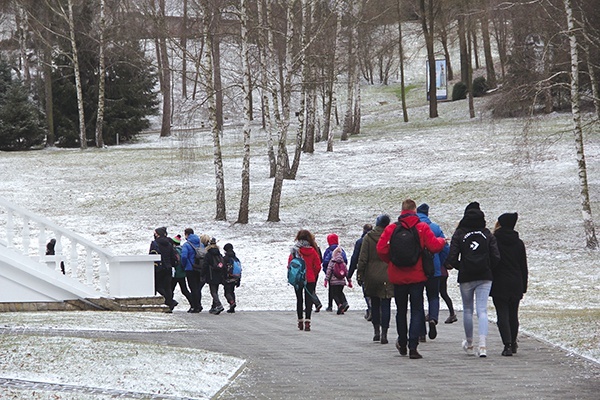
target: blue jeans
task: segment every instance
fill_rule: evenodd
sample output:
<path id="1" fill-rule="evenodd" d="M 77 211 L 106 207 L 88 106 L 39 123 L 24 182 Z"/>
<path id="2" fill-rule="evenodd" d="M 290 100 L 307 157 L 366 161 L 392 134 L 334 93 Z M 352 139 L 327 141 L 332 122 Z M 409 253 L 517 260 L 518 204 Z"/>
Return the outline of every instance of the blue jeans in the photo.
<path id="1" fill-rule="evenodd" d="M 487 307 L 489 294 L 491 289 L 492 281 L 486 280 L 475 281 L 460 283 L 460 289 L 463 305 L 463 322 L 466 339 L 471 344 L 473 340 L 473 323 L 474 297 L 476 300 L 476 308 L 478 320 L 479 346 L 483 347 L 487 346 L 485 342 L 488 332 L 488 324 Z"/>
<path id="2" fill-rule="evenodd" d="M 394 285 L 394 293 L 397 310 L 396 319 L 396 324 L 398 336 L 398 341 L 401 346 L 406 346 L 408 340 L 408 349 L 416 349 L 418 345 L 418 338 L 422 327 L 424 323 L 424 316 L 423 293 L 425 282 L 405 285 Z M 409 297 L 410 299 L 410 328 L 407 327 L 407 312 Z"/>

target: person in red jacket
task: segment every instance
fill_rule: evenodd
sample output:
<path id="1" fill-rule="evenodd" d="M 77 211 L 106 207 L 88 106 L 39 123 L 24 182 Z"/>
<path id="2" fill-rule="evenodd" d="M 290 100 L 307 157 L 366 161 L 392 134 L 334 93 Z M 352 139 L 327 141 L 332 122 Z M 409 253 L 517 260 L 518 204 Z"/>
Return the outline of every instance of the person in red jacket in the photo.
<path id="1" fill-rule="evenodd" d="M 321 258 L 319 254 L 318 247 L 311 232 L 303 229 L 298 232 L 295 239 L 295 243 L 291 250 L 288 260 L 288 269 L 290 262 L 296 254 L 300 255 L 304 261 L 306 266 L 306 285 L 295 290 L 297 302 L 298 329 L 307 331 L 311 331 L 311 314 L 313 305 L 313 301 L 319 303 L 315 293 L 317 277 L 321 269 Z"/>
<path id="2" fill-rule="evenodd" d="M 396 320 L 396 325 L 398 336 L 396 347 L 402 356 L 408 354 L 411 359 L 418 359 L 422 357 L 417 350 L 419 336 L 421 328 L 424 324 L 424 317 L 423 292 L 425 283 L 427 279 L 422 267 L 422 259 L 420 255 L 415 265 L 409 266 L 396 266 L 390 259 L 390 240 L 399 223 L 408 229 L 415 226 L 419 236 L 421 249 L 426 248 L 433 253 L 438 253 L 443 249 L 446 242 L 444 238 L 437 238 L 428 225 L 420 220 L 416 213 L 416 204 L 411 198 L 402 202 L 402 211 L 397 223 L 388 225 L 382 234 L 376 246 L 377 252 L 381 259 L 388 263 L 388 272 L 389 280 L 394 286 L 394 295 L 397 309 Z M 408 329 L 406 317 L 409 297 L 411 314 L 410 319 L 410 326 Z"/>

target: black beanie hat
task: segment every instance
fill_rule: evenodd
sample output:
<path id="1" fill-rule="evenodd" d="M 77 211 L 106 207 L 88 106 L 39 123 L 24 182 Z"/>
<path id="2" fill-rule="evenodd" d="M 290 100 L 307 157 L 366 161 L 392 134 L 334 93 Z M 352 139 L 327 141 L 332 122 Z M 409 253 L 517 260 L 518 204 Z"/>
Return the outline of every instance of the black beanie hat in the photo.
<path id="1" fill-rule="evenodd" d="M 424 203 L 417 208 L 417 213 L 420 213 L 428 216 L 429 208 L 428 204 Z"/>
<path id="2" fill-rule="evenodd" d="M 468 204 L 465 209 L 465 214 L 467 210 L 472 209 L 476 209 L 480 210 L 480 204 L 477 202 L 472 202 Z"/>
<path id="3" fill-rule="evenodd" d="M 387 214 L 383 214 L 379 216 L 378 217 L 376 221 L 376 226 L 383 227 L 385 228 L 386 227 L 390 224 L 390 218 Z"/>
<path id="4" fill-rule="evenodd" d="M 167 231 L 166 227 L 158 227 L 160 228 L 156 228 L 155 231 L 156 232 L 158 236 L 167 236 Z"/>
<path id="5" fill-rule="evenodd" d="M 508 229 L 513 230 L 515 226 L 518 219 L 518 213 L 514 212 L 516 213 L 505 213 L 501 215 L 498 217 L 498 221 L 501 227 Z"/>
<path id="6" fill-rule="evenodd" d="M 234 250 L 233 249 L 233 245 L 230 243 L 226 243 L 228 244 L 225 244 L 223 248 L 226 252 Z"/>

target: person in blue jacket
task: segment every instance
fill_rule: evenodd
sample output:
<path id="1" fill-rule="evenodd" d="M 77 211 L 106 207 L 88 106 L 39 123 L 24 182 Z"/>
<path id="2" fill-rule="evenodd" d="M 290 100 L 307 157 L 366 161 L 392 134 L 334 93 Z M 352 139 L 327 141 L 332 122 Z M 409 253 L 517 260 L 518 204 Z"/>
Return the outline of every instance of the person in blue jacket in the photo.
<path id="1" fill-rule="evenodd" d="M 189 313 L 197 313 L 201 312 L 203 308 L 201 305 L 201 291 L 204 286 L 205 281 L 202 275 L 201 269 L 194 268 L 194 262 L 197 251 L 204 253 L 205 251 L 205 246 L 194 232 L 193 228 L 186 228 L 184 234 L 186 241 L 182 247 L 181 256 L 181 261 L 186 273 L 186 277 L 191 294 L 191 299 Z"/>
<path id="2" fill-rule="evenodd" d="M 339 239 L 338 234 L 332 233 L 327 236 L 328 247 L 323 254 L 322 261 L 322 268 L 326 276 L 328 265 L 332 258 L 333 251 L 339 246 Z M 326 310 L 330 312 L 334 310 L 332 308 L 333 298 L 331 285 L 329 285 L 328 296 L 328 306 Z M 342 257 L 345 263 L 348 264 L 347 256 L 344 250 L 342 248 Z"/>
<path id="3" fill-rule="evenodd" d="M 433 340 L 437 337 L 437 331 L 436 327 L 439 317 L 439 292 L 442 273 L 441 267 L 449 253 L 449 246 L 447 242 L 440 253 L 435 253 L 433 258 L 434 264 L 434 275 L 428 279 L 425 286 L 428 302 L 428 314 L 425 319 L 429 325 L 429 338 Z M 417 215 L 421 222 L 427 223 L 436 237 L 446 238 L 439 225 L 431 221 L 429 217 L 429 208 L 428 204 L 424 203 L 417 208 Z M 420 340 L 425 342 L 425 326 L 423 326 Z"/>

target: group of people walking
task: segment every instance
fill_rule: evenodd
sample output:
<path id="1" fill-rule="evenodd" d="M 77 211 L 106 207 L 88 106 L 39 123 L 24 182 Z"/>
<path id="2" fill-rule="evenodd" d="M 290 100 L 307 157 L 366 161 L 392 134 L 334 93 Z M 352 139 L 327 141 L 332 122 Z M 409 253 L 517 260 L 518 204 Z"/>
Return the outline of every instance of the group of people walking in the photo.
<path id="1" fill-rule="evenodd" d="M 198 236 L 191 227 L 184 230 L 185 243 L 180 234 L 169 238 L 166 227 L 159 227 L 154 230 L 154 238 L 150 246 L 150 254 L 160 254 L 160 261 L 155 262 L 155 290 L 165 298 L 164 302 L 170 309 L 166 312 L 171 312 L 179 304 L 172 296 L 177 284 L 190 304 L 189 313 L 200 313 L 203 309 L 202 304 L 202 290 L 205 285 L 209 286 L 212 302 L 209 313 L 217 315 L 225 310 L 219 298 L 219 289 L 222 284 L 224 288 L 224 295 L 229 306 L 228 313 L 235 313 L 236 303 L 235 288 L 240 286 L 241 280 L 241 264 L 230 242 L 223 247 L 224 253 L 222 255 L 216 239 L 204 234 Z"/>
<path id="2" fill-rule="evenodd" d="M 502 356 L 511 356 L 517 351 L 518 317 L 519 303 L 527 289 L 528 273 L 525 246 L 514 229 L 518 218 L 517 212 L 502 214 L 497 220 L 493 233 L 487 228 L 484 214 L 477 202 L 470 203 L 451 238 L 446 238 L 440 226 L 429 219 L 429 205 L 423 204 L 418 207 L 411 198 L 402 202 L 402 210 L 397 222 L 393 223 L 388 215 L 379 215 L 373 228 L 370 224 L 364 225 L 362 237 L 356 242 L 348 273 L 344 278 L 332 280 L 334 263 L 347 261 L 345 252 L 339 247 L 337 234 L 327 236 L 329 246 L 322 258 L 312 232 L 305 230 L 299 230 L 288 260 L 288 267 L 295 258 L 302 257 L 306 270 L 306 285 L 296 288 L 298 328 L 305 331 L 310 330 L 312 307 L 318 313 L 322 306 L 315 291 L 321 269 L 325 269 L 325 285 L 336 286 L 332 297 L 338 306 L 338 315 L 349 309 L 343 291 L 345 285 L 352 287 L 351 277 L 356 269 L 358 284 L 362 287 L 368 307 L 365 317 L 372 322 L 374 330 L 373 340 L 387 345 L 391 314 L 391 299 L 395 299 L 397 337 L 395 345 L 401 355 L 407 355 L 412 359 L 423 358 L 417 349 L 420 342 L 425 341 L 427 329 L 430 340 L 437 337 L 440 295 L 450 310 L 445 324 L 458 321 L 452 302 L 447 292 L 448 270 L 457 269 L 463 308 L 463 323 L 465 338 L 461 346 L 468 355 L 487 356 L 488 317 L 487 313 L 488 297 L 492 295 L 497 314 L 497 323 L 504 346 Z M 473 312 L 477 313 L 479 338 L 476 352 L 473 336 Z M 424 291 L 427 297 L 428 313 L 424 310 Z M 410 302 L 410 320 L 406 322 Z"/>

